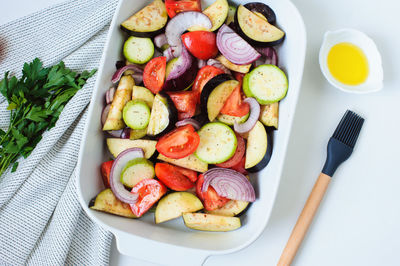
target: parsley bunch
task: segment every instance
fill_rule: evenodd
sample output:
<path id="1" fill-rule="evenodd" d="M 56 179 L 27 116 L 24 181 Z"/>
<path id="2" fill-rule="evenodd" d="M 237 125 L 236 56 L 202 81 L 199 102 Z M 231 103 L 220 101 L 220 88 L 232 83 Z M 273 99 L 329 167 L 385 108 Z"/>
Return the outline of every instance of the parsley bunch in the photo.
<path id="1" fill-rule="evenodd" d="M 10 164 L 13 164 L 12 173 L 16 170 L 18 166 L 17 160 L 21 155 L 25 158 L 29 156 L 42 137 L 43 132 L 55 126 L 57 120 L 65 105 L 86 82 L 87 79 L 94 75 L 97 70 L 92 70 L 91 72 L 85 71 L 79 74 L 65 67 L 62 61 L 58 64 L 48 68 L 44 68 L 42 62 L 37 58 L 30 63 L 25 63 L 22 72 L 22 76 L 19 80 L 15 76 L 8 78 L 9 72 L 6 72 L 4 78 L 0 83 L 0 92 L 7 100 L 9 105 L 7 109 L 11 111 L 10 121 L 7 132 L 0 129 L 0 177 Z"/>

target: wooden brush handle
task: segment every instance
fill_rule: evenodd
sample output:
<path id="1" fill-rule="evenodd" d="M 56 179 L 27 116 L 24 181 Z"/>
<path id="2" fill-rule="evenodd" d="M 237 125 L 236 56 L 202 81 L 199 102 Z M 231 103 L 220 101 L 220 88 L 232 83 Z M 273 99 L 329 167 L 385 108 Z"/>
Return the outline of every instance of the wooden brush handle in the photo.
<path id="1" fill-rule="evenodd" d="M 288 241 L 285 248 L 282 253 L 279 261 L 277 266 L 289 266 L 294 258 L 300 245 L 304 238 L 307 231 L 322 200 L 331 179 L 331 177 L 325 174 L 321 173 L 318 178 L 315 184 L 299 217 Z"/>

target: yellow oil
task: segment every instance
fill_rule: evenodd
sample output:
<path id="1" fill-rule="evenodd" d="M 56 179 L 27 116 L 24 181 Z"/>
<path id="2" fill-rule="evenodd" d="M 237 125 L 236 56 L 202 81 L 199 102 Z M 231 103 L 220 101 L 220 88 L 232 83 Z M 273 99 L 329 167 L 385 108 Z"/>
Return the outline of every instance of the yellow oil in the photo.
<path id="1" fill-rule="evenodd" d="M 331 74 L 335 79 L 344 84 L 349 85 L 358 85 L 364 82 L 367 78 L 369 74 L 369 69 L 368 62 L 367 58 L 362 50 L 357 46 L 351 43 L 346 42 L 342 42 L 335 45 L 331 48 L 328 54 L 327 60 L 328 68 Z"/>

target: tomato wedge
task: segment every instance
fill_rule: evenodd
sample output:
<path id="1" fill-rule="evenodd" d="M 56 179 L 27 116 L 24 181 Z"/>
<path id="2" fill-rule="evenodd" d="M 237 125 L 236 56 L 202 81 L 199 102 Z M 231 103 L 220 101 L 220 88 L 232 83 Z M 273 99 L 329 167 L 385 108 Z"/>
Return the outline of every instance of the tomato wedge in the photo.
<path id="1" fill-rule="evenodd" d="M 177 13 L 185 11 L 197 11 L 201 12 L 201 1 L 199 0 L 165 0 L 165 4 L 167 11 L 167 13 L 170 18 L 174 17 Z"/>
<path id="2" fill-rule="evenodd" d="M 189 169 L 177 166 L 174 166 L 176 169 L 178 171 L 188 178 L 188 179 L 194 183 L 197 181 L 197 172 Z"/>
<path id="3" fill-rule="evenodd" d="M 145 213 L 167 192 L 167 188 L 160 182 L 154 179 L 144 179 L 138 183 L 132 188 L 131 192 L 140 194 L 138 200 L 135 204 L 130 205 L 132 212 L 138 217 L 142 216 Z"/>
<path id="4" fill-rule="evenodd" d="M 216 34 L 212 32 L 204 31 L 195 31 L 186 33 L 181 36 L 182 41 L 185 46 L 192 55 L 199 59 L 206 60 L 214 57 L 218 54 L 218 49 L 216 43 Z"/>
<path id="5" fill-rule="evenodd" d="M 106 188 L 110 188 L 110 181 L 109 183 L 110 178 L 110 174 L 112 165 L 114 161 L 112 160 L 110 161 L 104 162 L 102 163 L 100 168 L 101 172 L 102 179 L 104 184 Z"/>
<path id="6" fill-rule="evenodd" d="M 148 88 L 152 93 L 157 94 L 162 88 L 165 80 L 166 64 L 166 57 L 162 56 L 154 58 L 146 64 L 143 74 L 143 82 L 146 88 Z"/>
<path id="7" fill-rule="evenodd" d="M 237 73 L 235 73 L 235 77 L 239 82 L 240 84 L 236 87 L 227 100 L 224 105 L 220 112 L 223 114 L 237 117 L 241 117 L 249 113 L 250 109 L 249 105 L 248 104 L 243 102 L 242 99 L 242 88 L 243 74 Z"/>
<path id="8" fill-rule="evenodd" d="M 239 172 L 245 175 L 247 175 L 248 174 L 246 169 L 245 168 L 245 162 L 246 158 L 245 156 L 238 162 L 239 163 L 235 165 L 230 167 L 230 168 Z"/>
<path id="9" fill-rule="evenodd" d="M 165 156 L 169 158 L 176 159 L 180 159 L 186 157 L 191 154 L 195 152 L 200 142 L 200 138 L 192 125 L 188 124 L 189 125 L 182 126 L 176 129 L 161 137 L 156 144 L 156 148 L 158 152 Z"/>
<path id="10" fill-rule="evenodd" d="M 178 111 L 178 119 L 181 120 L 187 118 L 189 118 L 195 115 L 196 109 L 197 100 L 196 93 L 192 91 L 183 91 L 179 92 L 167 92 L 174 103 Z"/>
<path id="11" fill-rule="evenodd" d="M 170 164 L 166 163 L 156 163 L 155 168 L 155 173 L 158 179 L 162 182 L 169 188 L 176 191 L 185 191 L 193 187 L 194 187 L 194 183 L 187 177 L 183 174 L 179 168 Z"/>
<path id="12" fill-rule="evenodd" d="M 203 88 L 208 81 L 214 77 L 220 74 L 222 74 L 225 72 L 221 69 L 213 66 L 203 66 L 198 72 L 193 85 L 192 90 L 192 91 L 196 92 L 197 97 L 197 101 L 199 104 L 200 100 L 200 95 L 202 91 Z"/>
<path id="13" fill-rule="evenodd" d="M 207 191 L 203 192 L 202 193 L 201 188 L 204 182 L 204 178 L 203 174 L 200 174 L 197 181 L 196 186 L 196 193 L 198 197 L 202 200 L 205 210 L 211 211 L 214 210 L 218 209 L 224 206 L 230 199 L 223 197 L 219 196 L 213 187 L 211 186 L 208 187 Z"/>
<path id="14" fill-rule="evenodd" d="M 244 140 L 240 135 L 236 134 L 237 142 L 237 147 L 235 153 L 231 158 L 224 162 L 219 164 L 216 164 L 216 166 L 225 168 L 229 168 L 238 164 L 242 159 L 245 153 L 245 149 L 246 149 Z"/>

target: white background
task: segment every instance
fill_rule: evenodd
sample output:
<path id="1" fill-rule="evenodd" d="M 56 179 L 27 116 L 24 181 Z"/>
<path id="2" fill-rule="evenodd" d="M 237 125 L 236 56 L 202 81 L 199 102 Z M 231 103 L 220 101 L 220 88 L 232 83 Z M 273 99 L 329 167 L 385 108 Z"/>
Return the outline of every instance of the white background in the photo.
<path id="1" fill-rule="evenodd" d="M 360 113 L 366 121 L 353 155 L 336 173 L 325 198 L 294 263 L 296 265 L 314 266 L 341 265 L 400 265 L 400 168 L 400 17 L 400 3 L 395 0 L 337 0 L 333 1 L 321 0 L 293 0 L 303 16 L 306 25 L 308 37 L 308 46 L 302 88 L 278 196 L 269 224 L 260 238 L 247 248 L 237 253 L 209 258 L 204 265 L 274 265 L 277 261 L 325 159 L 326 143 L 344 112 L 348 108 Z M 336 90 L 325 81 L 318 66 L 318 53 L 324 31 L 345 27 L 355 28 L 363 31 L 374 39 L 382 55 L 385 87 L 382 92 L 366 95 L 352 95 Z M 0 24 L 4 23 L 62 1 L 63 0 L 29 0 L 9 1 L 3 0 L 1 7 Z M 114 244 L 111 265 L 155 265 L 150 263 L 119 255 Z"/>

